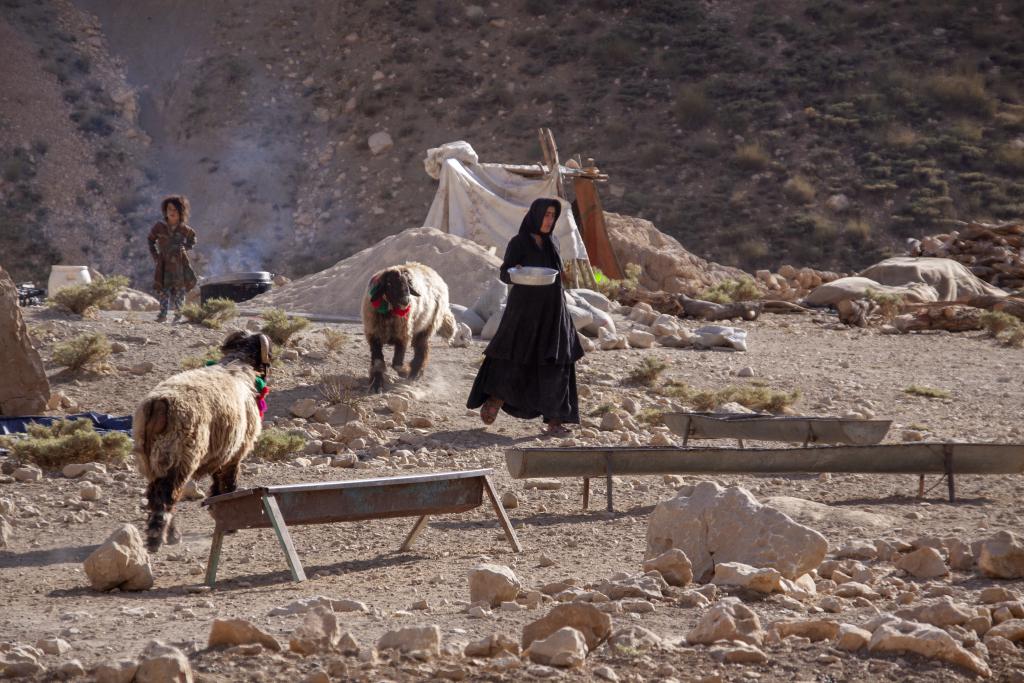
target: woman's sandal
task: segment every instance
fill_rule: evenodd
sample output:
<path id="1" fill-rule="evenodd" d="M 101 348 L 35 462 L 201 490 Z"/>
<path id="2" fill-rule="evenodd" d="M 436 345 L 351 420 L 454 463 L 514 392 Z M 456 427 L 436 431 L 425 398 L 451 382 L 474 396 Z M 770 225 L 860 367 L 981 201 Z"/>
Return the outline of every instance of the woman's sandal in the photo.
<path id="1" fill-rule="evenodd" d="M 480 410 L 480 415 L 482 422 L 486 425 L 492 424 L 496 419 L 498 412 L 503 404 L 503 400 L 491 398 L 485 401 Z"/>
<path id="2" fill-rule="evenodd" d="M 571 430 L 566 427 L 561 423 L 551 422 L 543 433 L 548 436 L 569 436 L 572 434 Z"/>

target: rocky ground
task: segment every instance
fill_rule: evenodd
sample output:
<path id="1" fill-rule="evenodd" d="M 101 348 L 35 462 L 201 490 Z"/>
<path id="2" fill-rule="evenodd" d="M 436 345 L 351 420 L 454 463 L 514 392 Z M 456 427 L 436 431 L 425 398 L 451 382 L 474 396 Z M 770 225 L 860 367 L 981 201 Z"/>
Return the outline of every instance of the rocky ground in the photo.
<path id="1" fill-rule="evenodd" d="M 81 563 L 123 522 L 142 528 L 144 482 L 132 468 L 84 474 L 92 485 L 48 471 L 38 481 L 17 481 L 6 466 L 0 487 L 0 511 L 11 523 L 0 565 L 5 607 L 0 614 L 0 655 L 42 680 L 92 672 L 101 680 L 115 680 L 118 660 L 138 661 L 150 641 L 159 640 L 183 652 L 197 680 L 517 680 L 539 678 L 634 680 L 950 680 L 988 673 L 1000 680 L 1024 680 L 1024 659 L 1013 641 L 1024 636 L 1020 580 L 990 579 L 975 565 L 971 543 L 1020 528 L 1019 476 L 960 476 L 958 503 L 947 503 L 944 484 L 918 500 L 916 476 L 712 476 L 722 486 L 738 485 L 824 536 L 829 558 L 797 583 L 762 574 L 742 579 L 748 586 L 668 585 L 652 574 L 643 579 L 649 520 L 657 503 L 692 490 L 702 478 L 669 476 L 616 480 L 616 513 L 580 509 L 581 482 L 564 479 L 546 488 L 507 476 L 502 451 L 511 446 L 667 443 L 675 438 L 643 419 L 685 405 L 664 393 L 669 380 L 708 390 L 751 383 L 801 394 L 793 409 L 804 414 L 859 414 L 893 419 L 887 442 L 923 439 L 1010 442 L 1024 441 L 1019 370 L 1024 354 L 975 333 L 894 335 L 837 326 L 832 316 L 771 316 L 747 324 L 749 352 L 658 348 L 592 352 L 578 366 L 583 424 L 569 440 L 539 438 L 540 425 L 501 417 L 488 429 L 463 405 L 483 347 L 449 348 L 436 340 L 426 378 L 412 385 L 395 380 L 382 398 L 364 393 L 368 351 L 356 324 L 314 324 L 281 359 L 273 374 L 267 423 L 308 433 L 308 452 L 283 463 L 246 461 L 241 485 L 278 484 L 490 467 L 525 551 L 513 553 L 489 509 L 433 518 L 410 552 L 397 551 L 414 520 L 404 519 L 293 528 L 292 537 L 310 580 L 294 584 L 271 530 L 243 531 L 226 539 L 216 589 L 202 586 L 213 523 L 195 499 L 180 505 L 183 544 L 164 548 L 150 560 L 156 584 L 150 591 L 92 591 Z M 87 330 L 101 331 L 120 344 L 108 372 L 73 375 L 49 366 L 53 389 L 64 394 L 66 408 L 126 415 L 152 386 L 222 339 L 225 332 L 152 322 L 153 313 L 106 312 L 93 321 L 34 308 L 26 317 L 47 362 L 54 343 Z M 593 644 L 611 631 L 613 644 L 598 644 L 579 667 L 552 666 L 512 654 L 526 627 L 564 601 Z M 323 383 L 349 388 L 345 399 L 361 415 L 357 426 L 332 426 L 291 416 L 292 407 L 325 404 Z M 522 585 L 489 607 L 471 603 L 470 574 L 481 563 L 509 568 L 516 580 L 498 578 L 487 585 Z M 646 357 L 662 358 L 669 366 L 652 387 L 629 381 L 629 373 Z M 571 631 L 548 645 L 568 664 L 586 648 Z M 207 647 L 216 620 L 244 619 L 266 635 L 255 636 L 238 623 L 217 625 L 218 638 L 244 645 Z M 349 339 L 337 353 L 325 348 L 324 327 L 344 331 Z M 619 430 L 601 430 L 603 410 L 622 409 Z M 912 385 L 947 390 L 949 398 L 927 398 L 904 391 Z M 316 637 L 335 643 L 343 630 L 356 642 L 325 649 Z M 434 624 L 439 628 L 383 638 L 387 632 Z M 418 652 L 401 655 L 385 647 L 393 638 Z M 603 482 L 594 482 L 594 500 L 603 502 Z M 890 647 L 927 653 L 927 657 L 888 651 Z M 910 627 L 882 615 L 930 625 Z M 937 561 L 940 575 L 921 579 Z"/>

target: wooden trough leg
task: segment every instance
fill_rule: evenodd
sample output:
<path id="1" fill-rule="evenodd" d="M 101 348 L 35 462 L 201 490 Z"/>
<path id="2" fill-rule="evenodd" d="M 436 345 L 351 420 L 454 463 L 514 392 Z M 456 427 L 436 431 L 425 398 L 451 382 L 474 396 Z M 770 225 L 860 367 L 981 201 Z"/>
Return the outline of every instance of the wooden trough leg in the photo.
<path id="1" fill-rule="evenodd" d="M 491 502 L 495 512 L 509 542 L 513 548 L 514 552 L 518 553 L 522 552 L 522 547 L 520 544 L 504 508 L 501 503 L 489 478 L 486 475 L 482 477 L 484 488 Z"/>
<path id="2" fill-rule="evenodd" d="M 211 545 L 206 574 L 205 583 L 211 588 L 214 586 L 224 537 L 224 531 L 219 527 L 215 527 Z"/>
<path id="3" fill-rule="evenodd" d="M 590 489 L 590 477 L 583 477 L 583 510 L 585 511 L 589 509 Z"/>
<path id="4" fill-rule="evenodd" d="M 305 581 L 307 577 L 295 550 L 287 527 L 275 498 L 270 495 L 263 495 L 262 500 L 266 512 L 284 553 L 293 578 L 297 582 Z"/>
<path id="5" fill-rule="evenodd" d="M 400 547 L 400 551 L 408 551 L 421 531 L 426 525 L 428 515 L 422 515 L 416 522 Z"/>
<path id="6" fill-rule="evenodd" d="M 954 474 L 953 451 L 951 444 L 944 444 L 944 465 L 947 478 L 948 494 L 950 503 L 955 503 L 955 485 Z"/>
<path id="7" fill-rule="evenodd" d="M 919 477 L 919 482 L 918 493 L 917 497 L 920 499 L 924 497 L 925 491 L 925 475 L 921 474 Z"/>
<path id="8" fill-rule="evenodd" d="M 605 460 L 606 482 L 607 512 L 614 512 L 613 497 L 613 485 L 611 453 L 605 453 Z"/>

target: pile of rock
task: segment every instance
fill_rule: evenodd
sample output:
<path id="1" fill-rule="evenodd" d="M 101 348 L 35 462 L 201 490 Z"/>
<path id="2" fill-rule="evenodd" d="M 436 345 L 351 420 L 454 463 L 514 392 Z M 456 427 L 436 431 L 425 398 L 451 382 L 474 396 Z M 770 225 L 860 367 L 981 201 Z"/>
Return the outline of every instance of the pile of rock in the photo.
<path id="1" fill-rule="evenodd" d="M 910 240 L 908 255 L 918 256 L 950 258 L 968 267 L 974 275 L 991 284 L 1008 289 L 1021 289 L 1024 285 L 1024 222 L 1016 221 L 1000 224 L 970 222 L 964 230 L 927 236 L 919 240 Z"/>
<path id="2" fill-rule="evenodd" d="M 766 287 L 770 294 L 771 298 L 781 299 L 791 301 L 804 297 L 811 291 L 825 283 L 834 281 L 848 276 L 849 274 L 818 270 L 806 267 L 798 269 L 791 265 L 782 265 L 775 274 L 768 270 L 759 270 L 755 272 L 755 279 Z"/>
<path id="3" fill-rule="evenodd" d="M 609 240 L 620 264 L 624 268 L 629 264 L 640 265 L 639 285 L 648 290 L 693 296 L 716 284 L 728 280 L 736 280 L 749 277 L 744 271 L 704 260 L 685 249 L 676 239 L 661 232 L 648 220 L 606 212 L 604 219 Z"/>

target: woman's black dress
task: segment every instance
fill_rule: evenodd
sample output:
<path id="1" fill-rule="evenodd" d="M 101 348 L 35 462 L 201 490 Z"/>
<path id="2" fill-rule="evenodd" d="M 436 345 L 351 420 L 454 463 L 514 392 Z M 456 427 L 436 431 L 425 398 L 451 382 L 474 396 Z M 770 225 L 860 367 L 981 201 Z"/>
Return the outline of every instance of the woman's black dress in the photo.
<path id="1" fill-rule="evenodd" d="M 503 399 L 502 410 L 514 417 L 528 420 L 542 415 L 545 422 L 579 423 L 579 414 L 575 370 L 575 363 L 584 353 L 565 303 L 560 276 L 553 284 L 546 286 L 512 285 L 498 330 L 484 352 L 485 359 L 476 377 L 467 402 L 467 408 L 477 409 L 490 397 Z M 508 244 L 500 272 L 500 280 L 511 285 L 508 268 L 518 266 L 533 266 L 562 269 L 560 256 L 549 236 L 542 236 L 542 245 L 538 246 L 534 239 L 547 206 L 552 205 L 560 212 L 560 204 L 555 200 L 536 200 L 518 233 Z M 535 208 L 542 202 L 538 212 Z"/>

